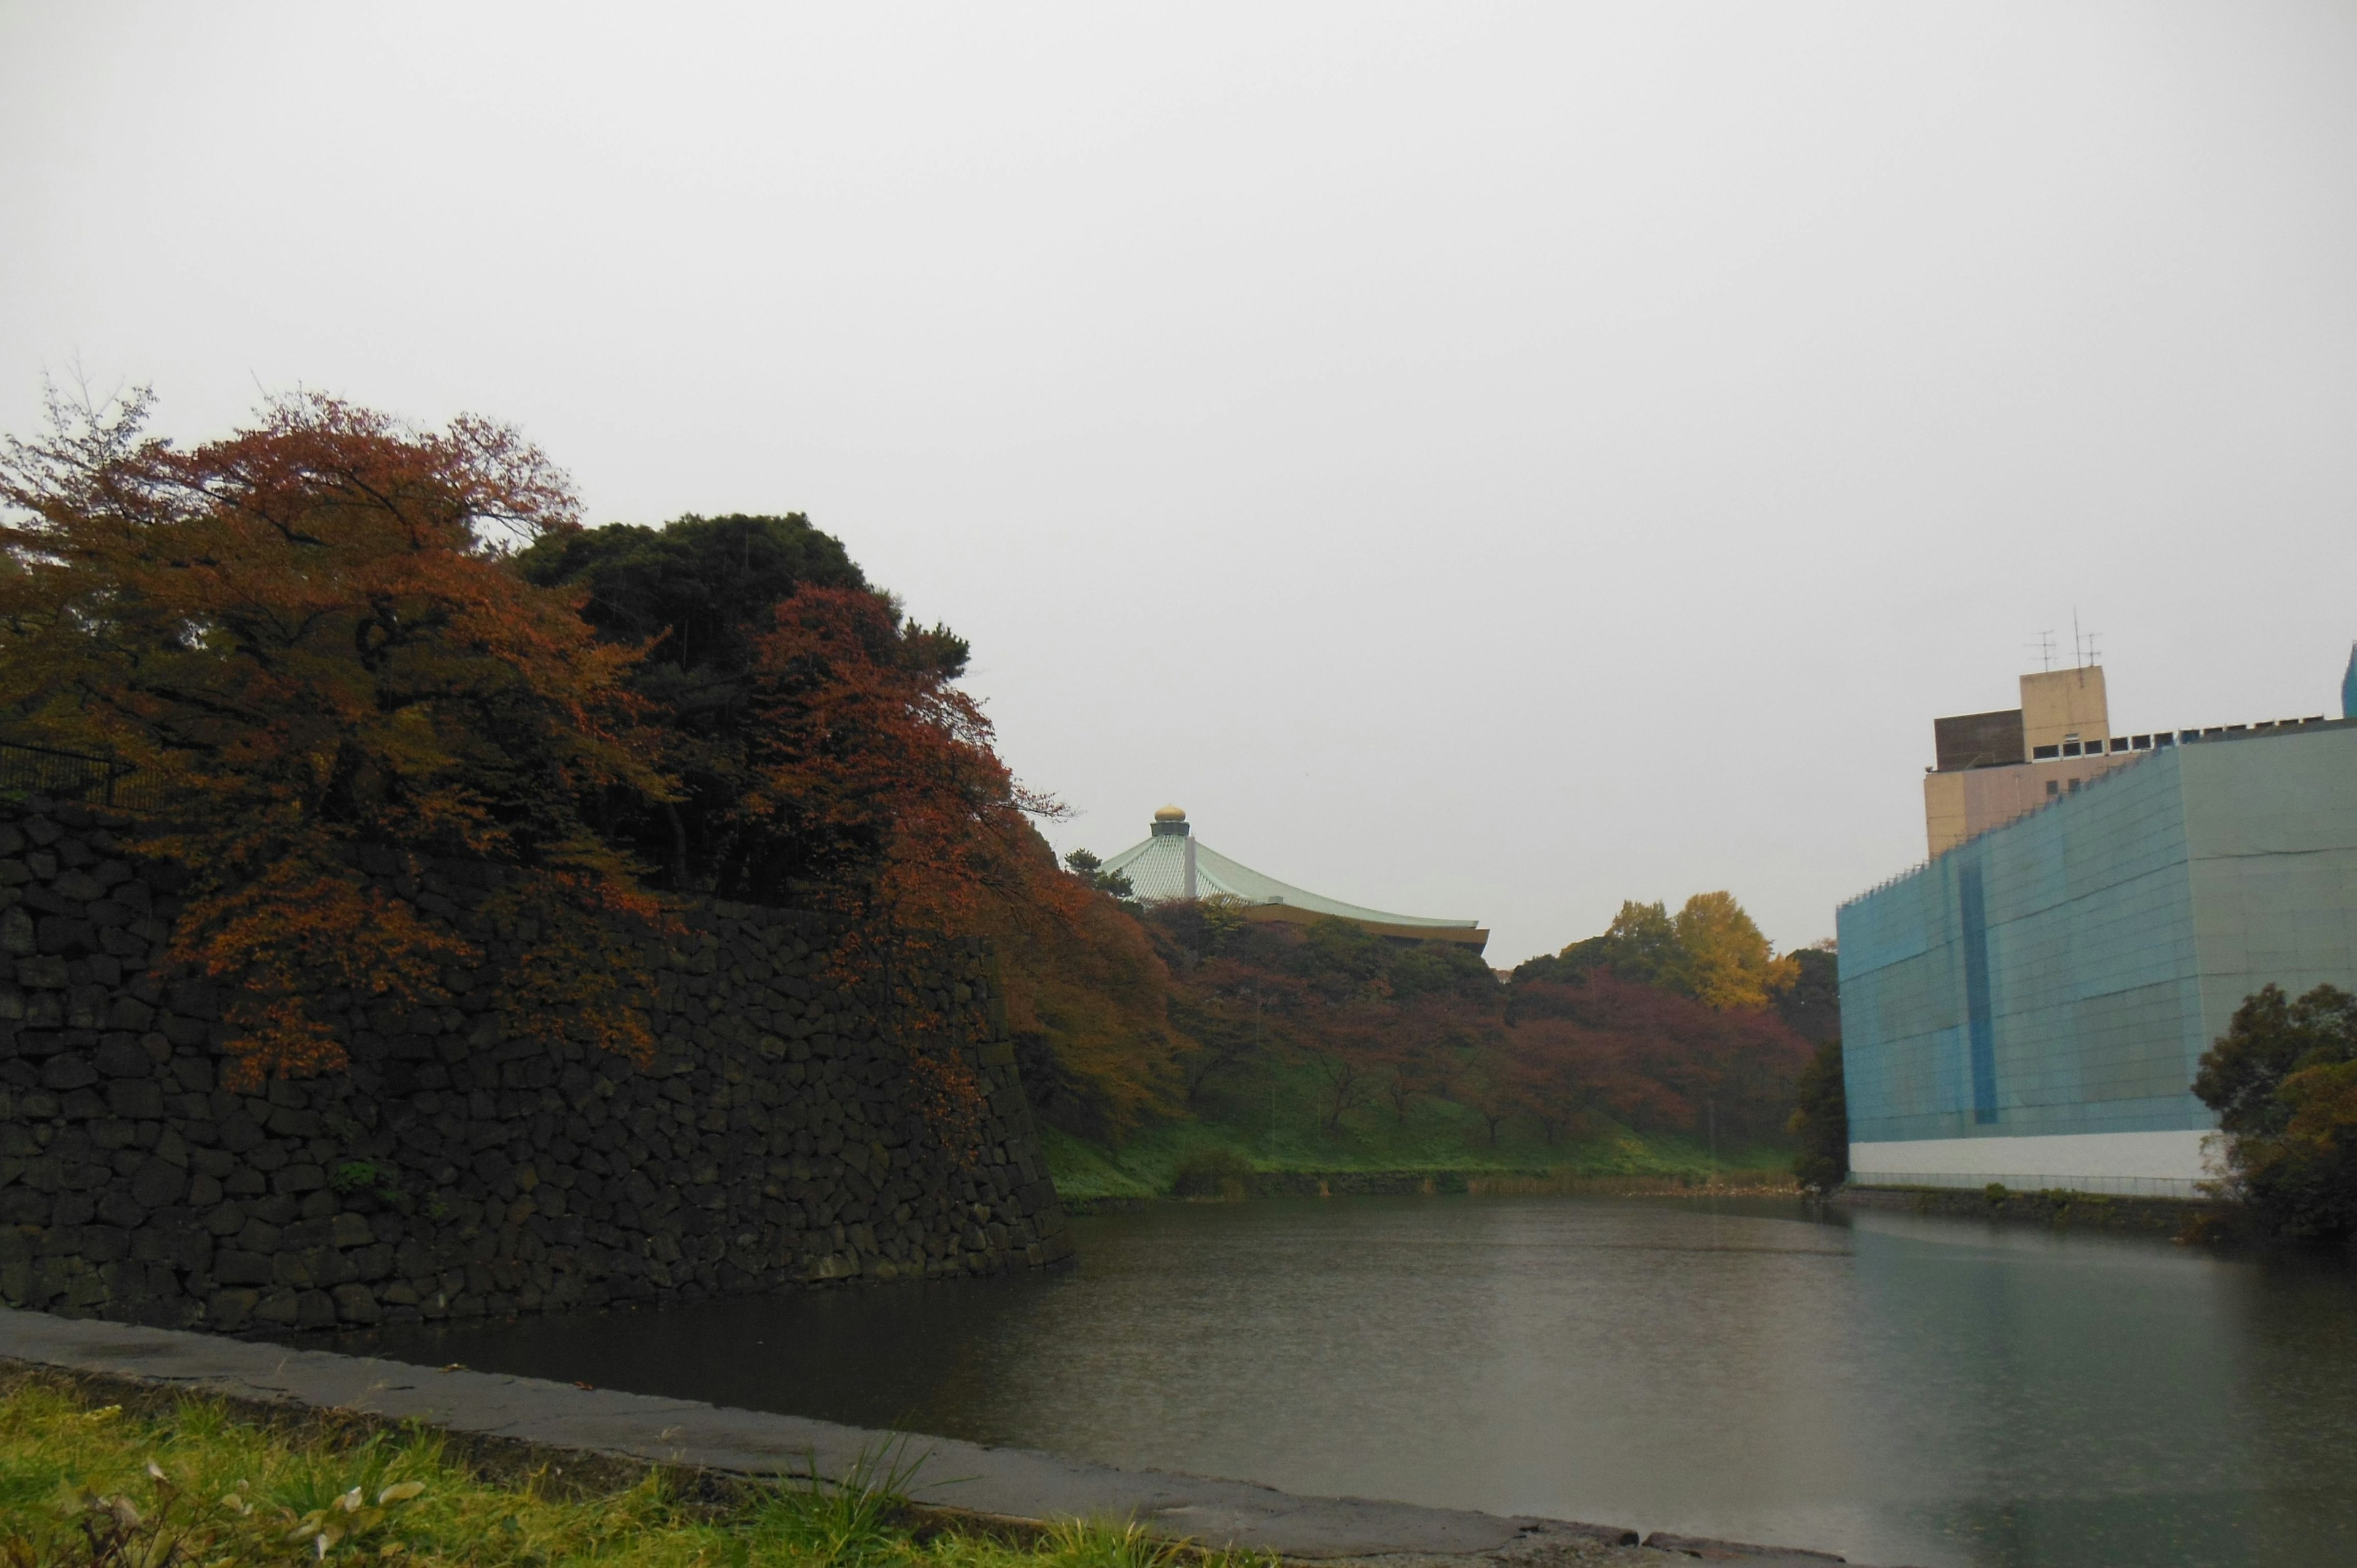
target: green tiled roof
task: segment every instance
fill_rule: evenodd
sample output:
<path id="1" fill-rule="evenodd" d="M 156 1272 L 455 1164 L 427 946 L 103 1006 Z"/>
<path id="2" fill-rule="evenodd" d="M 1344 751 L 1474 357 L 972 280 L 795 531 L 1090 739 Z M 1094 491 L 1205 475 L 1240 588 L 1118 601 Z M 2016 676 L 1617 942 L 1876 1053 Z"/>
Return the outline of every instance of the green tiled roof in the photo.
<path id="1" fill-rule="evenodd" d="M 1157 822 L 1154 836 L 1104 861 L 1102 870 L 1128 876 L 1137 898 L 1151 902 L 1226 894 L 1255 905 L 1283 905 L 1316 913 L 1384 925 L 1459 929 L 1477 929 L 1477 920 L 1431 918 L 1394 913 L 1343 902 L 1295 886 L 1245 866 L 1192 838 L 1182 817 Z M 1190 852 L 1193 870 L 1193 888 L 1188 886 Z"/>

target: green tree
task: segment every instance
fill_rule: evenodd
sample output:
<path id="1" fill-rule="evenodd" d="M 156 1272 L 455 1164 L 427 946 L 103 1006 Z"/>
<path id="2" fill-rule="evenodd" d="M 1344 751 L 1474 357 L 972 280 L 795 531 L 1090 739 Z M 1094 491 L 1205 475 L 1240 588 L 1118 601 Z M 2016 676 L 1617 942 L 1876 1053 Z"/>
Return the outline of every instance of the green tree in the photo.
<path id="1" fill-rule="evenodd" d="M 1604 934 L 1570 944 L 1555 957 L 1531 960 L 1514 971 L 1516 981 L 1572 982 L 1597 969 L 1607 969 L 1624 981 L 1686 993 L 1684 982 L 1686 962 L 1674 923 L 1663 902 L 1645 904 L 1631 900 L 1624 902 Z"/>
<path id="2" fill-rule="evenodd" d="M 1105 893 L 1118 900 L 1132 900 L 1135 892 L 1131 879 L 1125 873 L 1103 871 L 1103 860 L 1086 848 L 1076 848 L 1065 855 L 1065 864 L 1071 874 L 1092 889 Z"/>
<path id="3" fill-rule="evenodd" d="M 780 698 L 810 711 L 810 694 L 873 676 L 902 682 L 920 706 L 963 672 L 969 648 L 948 629 L 904 620 L 897 601 L 872 589 L 840 542 L 798 514 L 681 518 L 659 529 L 623 523 L 544 538 L 515 558 L 518 570 L 533 584 L 581 593 L 581 615 L 605 641 L 641 650 L 630 679 L 650 724 L 662 736 L 662 763 L 679 784 L 671 800 L 616 796 L 605 802 L 605 829 L 632 844 L 670 886 L 782 902 L 802 887 L 879 859 L 893 832 L 890 809 L 828 820 L 814 811 L 748 811 L 745 805 L 776 779 L 761 757 L 780 736 Z M 858 626 L 782 648 L 780 607 L 792 601 L 811 607 L 804 621 L 842 606 L 859 609 Z M 802 767 L 824 771 L 861 743 L 841 725 L 796 739 Z"/>
<path id="4" fill-rule="evenodd" d="M 1796 1086 L 1796 1107 L 1787 1126 L 1799 1144 L 1792 1165 L 1795 1175 L 1803 1189 L 1822 1193 L 1840 1187 L 1848 1174 L 1847 1153 L 1849 1139 L 1842 1048 L 1838 1038 L 1820 1045 L 1809 1064 L 1803 1069 Z"/>
<path id="5" fill-rule="evenodd" d="M 2192 1091 L 2220 1114 L 2231 1185 L 2271 1229 L 2287 1236 L 2339 1239 L 2357 1232 L 2357 996 L 2330 985 L 2319 985 L 2295 1001 L 2271 983 L 2245 998 L 2223 1036 L 2203 1055 Z"/>
<path id="6" fill-rule="evenodd" d="M 1797 1034 L 1817 1045 L 1840 1036 L 1838 959 L 1832 939 L 1791 953 L 1795 968 L 1793 985 L 1776 995 L 1774 1004 L 1779 1016 Z"/>

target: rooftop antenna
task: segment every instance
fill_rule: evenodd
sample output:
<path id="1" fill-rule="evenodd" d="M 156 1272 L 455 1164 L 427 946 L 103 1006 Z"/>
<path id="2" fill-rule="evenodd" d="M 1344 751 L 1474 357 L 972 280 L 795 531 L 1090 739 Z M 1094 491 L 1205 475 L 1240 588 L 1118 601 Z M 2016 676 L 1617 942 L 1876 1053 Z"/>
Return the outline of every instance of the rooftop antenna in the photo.
<path id="1" fill-rule="evenodd" d="M 2052 669 L 2054 634 L 2050 629 L 2037 634 L 2036 645 L 2043 671 L 2050 672 Z"/>
<path id="2" fill-rule="evenodd" d="M 2098 634 L 2093 632 L 2081 633 L 2078 611 L 2074 606 L 2073 622 L 2074 657 L 2080 669 L 2083 670 L 2097 662 L 2096 641 Z"/>

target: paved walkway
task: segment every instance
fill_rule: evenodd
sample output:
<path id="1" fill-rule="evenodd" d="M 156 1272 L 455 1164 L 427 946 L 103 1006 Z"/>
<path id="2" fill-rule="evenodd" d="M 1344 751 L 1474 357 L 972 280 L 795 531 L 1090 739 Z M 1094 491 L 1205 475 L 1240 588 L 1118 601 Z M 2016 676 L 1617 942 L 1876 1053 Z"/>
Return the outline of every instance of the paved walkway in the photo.
<path id="1" fill-rule="evenodd" d="M 835 1481 L 890 1444 L 906 1442 L 895 1457 L 921 1464 L 909 1492 L 917 1504 L 1028 1521 L 1069 1518 L 1141 1520 L 1155 1534 L 1312 1560 L 1384 1559 L 1385 1568 L 1409 1568 L 1423 1561 L 1480 1559 L 1515 1568 L 1602 1564 L 1674 1568 L 1701 1556 L 1732 1558 L 1754 1568 L 1824 1566 L 1827 1557 L 1655 1536 L 1641 1549 L 1633 1530 L 1363 1499 L 1298 1497 L 1248 1483 L 1077 1463 L 1034 1452 L 853 1428 L 825 1422 L 463 1369 L 437 1370 L 393 1361 L 0 1308 L 0 1360 L 197 1390 L 242 1401 L 287 1403 L 423 1423 L 484 1438 L 751 1477 L 811 1476 Z"/>

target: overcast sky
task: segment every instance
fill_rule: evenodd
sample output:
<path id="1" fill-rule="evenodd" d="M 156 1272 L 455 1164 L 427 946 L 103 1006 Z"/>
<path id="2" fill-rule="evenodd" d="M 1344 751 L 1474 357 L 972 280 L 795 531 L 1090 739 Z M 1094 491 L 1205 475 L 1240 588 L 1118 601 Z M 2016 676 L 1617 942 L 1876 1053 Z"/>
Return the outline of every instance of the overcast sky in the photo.
<path id="1" fill-rule="evenodd" d="M 445 6 L 0 4 L 0 429 L 32 426 L 43 374 L 153 383 L 168 433 L 220 435 L 268 392 L 312 385 L 431 424 L 468 410 L 514 421 L 576 476 L 592 520 L 657 522 L 688 510 L 805 510 L 921 617 L 962 630 L 1010 762 L 1075 811 L 1050 836 L 1110 854 L 1175 801 L 1222 853 L 1325 894 L 1407 912 L 1481 918 L 1501 964 L 1598 930 L 1621 902 L 1730 888 L 1788 948 L 1830 934 L 1835 903 L 1922 857 L 1921 781 L 1934 714 L 2009 706 L 2040 631 L 2096 630 L 2120 729 L 2333 714 L 2357 609 L 2357 4 L 2263 4 L 1155 5 Z"/>

